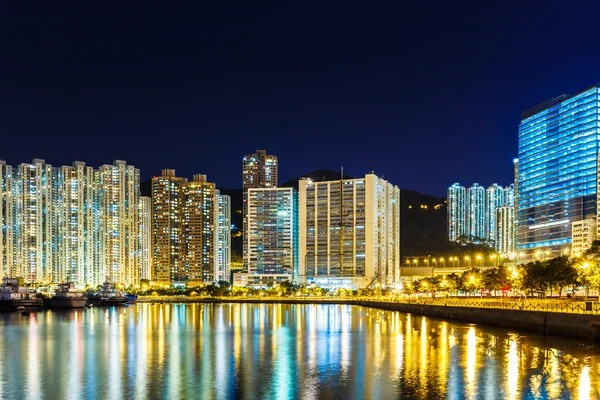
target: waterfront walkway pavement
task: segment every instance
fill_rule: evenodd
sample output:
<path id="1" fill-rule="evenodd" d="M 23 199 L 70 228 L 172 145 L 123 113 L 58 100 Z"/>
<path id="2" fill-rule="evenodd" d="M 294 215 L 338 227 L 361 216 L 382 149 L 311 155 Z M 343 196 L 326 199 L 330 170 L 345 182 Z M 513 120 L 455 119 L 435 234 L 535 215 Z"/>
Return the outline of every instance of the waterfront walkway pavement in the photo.
<path id="1" fill-rule="evenodd" d="M 503 299 L 499 298 L 487 299 L 473 297 L 469 298 L 415 298 L 393 297 L 279 297 L 264 296 L 250 297 L 237 296 L 233 297 L 222 297 L 178 296 L 140 296 L 138 301 L 144 303 L 225 303 L 229 302 L 238 303 L 273 303 L 296 304 L 359 304 L 363 301 L 389 303 L 400 303 L 452 307 L 464 307 L 532 311 L 600 315 L 600 303 L 596 301 L 583 301 L 540 299 L 528 299 L 522 300 L 511 298 Z"/>

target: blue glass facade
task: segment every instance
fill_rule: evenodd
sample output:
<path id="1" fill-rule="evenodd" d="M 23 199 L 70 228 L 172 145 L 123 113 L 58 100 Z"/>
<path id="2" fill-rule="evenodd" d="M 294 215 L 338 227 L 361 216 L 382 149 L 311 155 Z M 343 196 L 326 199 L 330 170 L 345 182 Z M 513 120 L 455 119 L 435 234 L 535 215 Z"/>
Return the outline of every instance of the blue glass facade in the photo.
<path id="1" fill-rule="evenodd" d="M 595 86 L 573 96 L 562 96 L 525 112 L 519 127 L 518 190 L 517 212 L 518 226 L 518 248 L 531 258 L 556 256 L 561 252 L 570 248 L 571 238 L 571 223 L 597 214 L 597 187 L 600 120 L 600 88 Z"/>

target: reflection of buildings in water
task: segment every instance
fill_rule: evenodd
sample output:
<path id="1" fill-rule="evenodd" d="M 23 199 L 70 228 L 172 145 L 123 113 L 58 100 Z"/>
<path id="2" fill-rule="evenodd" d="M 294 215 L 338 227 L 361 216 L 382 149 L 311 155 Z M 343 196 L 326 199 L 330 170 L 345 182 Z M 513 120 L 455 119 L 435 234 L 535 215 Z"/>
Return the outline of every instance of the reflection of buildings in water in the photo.
<path id="1" fill-rule="evenodd" d="M 190 397 L 233 398 L 252 393 L 265 398 L 292 397 L 321 398 L 331 396 L 368 398 L 409 397 L 432 398 L 443 396 L 459 398 L 598 398 L 598 359 L 592 350 L 560 346 L 561 350 L 545 347 L 553 341 L 538 342 L 535 336 L 523 336 L 478 326 L 466 326 L 412 315 L 347 306 L 332 306 L 220 304 L 156 305 L 140 304 L 128 309 L 92 309 L 68 316 L 50 312 L 36 314 L 28 320 L 20 315 L 2 322 L 27 328 L 16 340 L 19 345 L 18 357 L 11 350 L 15 342 L 0 334 L 0 398 L 9 397 L 16 386 L 43 392 L 52 386 L 60 394 L 82 395 L 90 390 L 105 390 L 104 396 L 122 398 L 126 395 L 137 398 L 184 396 Z M 67 349 L 43 338 L 58 332 L 70 342 Z M 44 369 L 50 361 L 62 366 L 54 371 Z"/>

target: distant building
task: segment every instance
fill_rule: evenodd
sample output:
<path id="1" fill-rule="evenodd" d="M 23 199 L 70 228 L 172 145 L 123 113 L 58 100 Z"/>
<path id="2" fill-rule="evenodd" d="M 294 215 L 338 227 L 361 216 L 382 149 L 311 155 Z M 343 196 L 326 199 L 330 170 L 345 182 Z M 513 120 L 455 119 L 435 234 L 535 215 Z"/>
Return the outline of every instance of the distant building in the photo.
<path id="1" fill-rule="evenodd" d="M 450 241 L 456 241 L 460 238 L 466 235 L 466 189 L 457 183 L 456 183 L 448 188 L 447 196 L 448 224 L 448 237 Z"/>
<path id="2" fill-rule="evenodd" d="M 475 241 L 482 241 L 486 238 L 485 223 L 485 195 L 486 193 L 484 188 L 476 183 L 466 189 L 467 199 L 466 205 L 467 215 L 467 233 L 468 237 Z"/>
<path id="3" fill-rule="evenodd" d="M 572 246 L 574 222 L 595 218 L 598 211 L 598 161 L 600 153 L 599 129 L 596 122 L 600 119 L 600 110 L 597 106 L 600 85 L 595 85 L 573 95 L 563 95 L 540 104 L 524 112 L 519 126 L 518 161 L 517 231 L 519 252 L 524 254 L 525 258 L 530 260 L 535 258 L 535 254 L 544 253 L 548 257 L 554 257 L 568 252 Z"/>
<path id="4" fill-rule="evenodd" d="M 215 281 L 225 281 L 230 282 L 231 278 L 230 274 L 231 264 L 231 200 L 229 195 L 221 195 L 219 191 L 217 191 L 217 201 L 218 205 L 217 222 L 217 239 L 216 264 Z"/>
<path id="5" fill-rule="evenodd" d="M 278 185 L 278 160 L 276 156 L 266 154 L 266 150 L 258 150 L 253 154 L 247 155 L 243 157 L 242 164 L 243 190 L 243 233 L 244 239 L 247 235 L 247 191 L 251 188 L 276 188 Z M 243 240 L 243 248 L 244 271 L 248 272 L 248 266 L 246 262 L 247 258 L 247 240 Z"/>
<path id="6" fill-rule="evenodd" d="M 515 186 L 514 184 L 510 184 L 510 185 L 504 188 L 504 200 L 503 205 L 511 206 L 515 207 Z"/>
<path id="7" fill-rule="evenodd" d="M 447 200 L 448 208 L 448 237 L 450 241 L 457 241 L 471 243 L 481 243 L 493 246 L 497 239 L 497 208 L 508 205 L 514 205 L 515 199 L 515 189 L 513 184 L 504 188 L 496 184 L 492 184 L 487 190 L 477 183 L 466 189 L 457 182 L 449 187 Z"/>
<path id="8" fill-rule="evenodd" d="M 583 220 L 572 222 L 572 241 L 571 254 L 576 257 L 581 255 L 590 248 L 592 244 L 597 238 L 597 218 L 589 218 Z"/>
<path id="9" fill-rule="evenodd" d="M 399 283 L 400 265 L 400 189 L 373 174 L 367 174 L 364 178 L 319 182 L 300 180 L 299 186 L 300 234 L 300 260 L 299 283 L 315 283 L 320 286 L 331 287 L 365 288 L 372 284 L 393 285 Z"/>
<path id="10" fill-rule="evenodd" d="M 496 223 L 495 246 L 496 252 L 503 254 L 510 258 L 512 258 L 516 250 L 515 211 L 514 206 L 506 205 L 508 206 L 496 207 Z"/>
<path id="11" fill-rule="evenodd" d="M 151 217 L 152 211 L 152 206 L 151 197 L 144 196 L 140 196 L 140 240 L 141 264 L 140 279 L 151 280 L 151 273 L 152 263 L 151 250 L 152 248 L 151 243 L 152 239 L 151 235 L 152 229 L 152 221 Z"/>
<path id="12" fill-rule="evenodd" d="M 498 207 L 502 207 L 505 203 L 504 195 L 505 189 L 495 183 L 486 189 L 485 206 L 485 229 L 484 238 L 492 242 L 496 241 L 496 222 L 497 218 L 496 211 Z"/>
<path id="13" fill-rule="evenodd" d="M 247 193 L 248 197 L 247 206 L 247 234 L 245 238 L 247 250 L 245 263 L 248 267 L 247 273 L 250 275 L 247 279 L 268 284 L 283 280 L 297 280 L 298 276 L 298 196 L 296 190 L 292 188 L 250 188 Z"/>

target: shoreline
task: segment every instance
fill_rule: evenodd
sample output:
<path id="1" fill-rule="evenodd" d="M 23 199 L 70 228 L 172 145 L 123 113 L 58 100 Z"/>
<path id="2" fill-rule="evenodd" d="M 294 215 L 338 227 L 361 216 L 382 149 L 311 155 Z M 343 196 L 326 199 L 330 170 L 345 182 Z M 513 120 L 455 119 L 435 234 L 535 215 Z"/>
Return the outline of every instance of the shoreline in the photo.
<path id="1" fill-rule="evenodd" d="M 600 315 L 549 311 L 536 311 L 452 305 L 450 306 L 373 300 L 369 299 L 295 299 L 285 298 L 279 299 L 269 298 L 265 299 L 231 298 L 209 298 L 171 297 L 153 298 L 138 298 L 138 303 L 152 303 L 221 304 L 225 303 L 252 304 L 312 304 L 319 305 L 324 304 L 355 305 L 391 311 L 422 315 L 442 319 L 517 329 L 536 333 L 545 336 L 562 336 L 579 338 L 596 341 L 600 341 Z"/>

